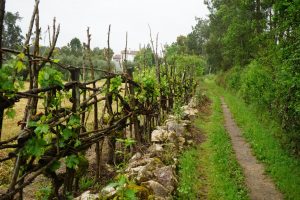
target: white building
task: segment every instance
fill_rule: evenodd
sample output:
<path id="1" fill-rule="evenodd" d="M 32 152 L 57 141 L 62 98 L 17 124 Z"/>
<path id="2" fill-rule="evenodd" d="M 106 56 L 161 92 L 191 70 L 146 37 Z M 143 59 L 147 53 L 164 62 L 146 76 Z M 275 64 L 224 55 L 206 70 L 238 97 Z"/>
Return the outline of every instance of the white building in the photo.
<path id="1" fill-rule="evenodd" d="M 129 61 L 133 62 L 135 57 L 136 56 L 138 51 L 130 50 L 131 49 L 127 50 L 126 55 L 126 60 Z M 121 51 L 121 59 L 124 60 L 125 60 L 125 50 Z"/>

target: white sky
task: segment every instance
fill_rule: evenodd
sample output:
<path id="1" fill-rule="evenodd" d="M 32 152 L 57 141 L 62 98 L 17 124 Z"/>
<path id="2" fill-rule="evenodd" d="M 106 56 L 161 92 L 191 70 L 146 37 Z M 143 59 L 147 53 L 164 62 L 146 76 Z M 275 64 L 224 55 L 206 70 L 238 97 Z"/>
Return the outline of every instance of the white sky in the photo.
<path id="1" fill-rule="evenodd" d="M 93 47 L 98 46 L 102 48 L 106 46 L 107 38 L 108 25 L 111 24 L 111 47 L 116 53 L 125 48 L 125 35 L 128 30 L 128 47 L 133 50 L 139 48 L 139 44 L 143 45 L 149 43 L 149 33 L 148 24 L 150 24 L 154 38 L 159 31 L 159 43 L 164 44 L 174 42 L 179 35 L 185 35 L 191 32 L 191 28 L 195 23 L 195 17 L 207 17 L 208 11 L 202 0 L 40 0 L 40 24 L 42 28 L 42 38 L 49 23 L 51 26 L 54 15 L 61 26 L 61 30 L 57 46 L 62 46 L 67 44 L 72 38 L 77 37 L 82 41 L 86 41 L 86 30 L 89 25 L 92 36 L 91 43 Z M 34 0 L 6 0 L 6 11 L 18 12 L 23 19 L 20 24 L 24 34 L 26 34 L 34 4 Z M 48 41 L 46 38 L 45 43 L 43 39 L 42 45 L 48 45 Z"/>

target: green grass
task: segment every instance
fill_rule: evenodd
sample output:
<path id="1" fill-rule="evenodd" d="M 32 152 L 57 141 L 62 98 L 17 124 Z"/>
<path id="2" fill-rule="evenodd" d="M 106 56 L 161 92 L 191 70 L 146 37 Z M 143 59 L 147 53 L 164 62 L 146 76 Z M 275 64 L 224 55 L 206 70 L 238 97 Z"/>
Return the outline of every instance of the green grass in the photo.
<path id="1" fill-rule="evenodd" d="M 206 85 L 212 90 L 214 90 L 220 95 L 224 96 L 225 100 L 234 116 L 235 119 L 242 131 L 244 136 L 250 144 L 254 153 L 259 160 L 264 163 L 266 167 L 266 171 L 274 181 L 278 188 L 284 195 L 285 199 L 289 199 L 293 200 L 300 199 L 300 160 L 291 156 L 287 151 L 282 148 L 279 141 L 276 137 L 281 131 L 278 124 L 270 118 L 263 118 L 268 115 L 265 113 L 258 114 L 253 107 L 247 105 L 238 97 L 229 92 L 225 91 L 224 89 L 217 86 L 211 81 L 206 81 Z"/>
<path id="2" fill-rule="evenodd" d="M 220 99 L 212 93 L 210 96 L 213 102 L 212 105 L 212 114 L 209 122 L 204 123 L 201 121 L 196 121 L 197 126 L 205 131 L 207 135 L 207 141 L 203 145 L 204 151 L 206 151 L 207 155 L 204 162 L 206 164 L 202 167 L 207 167 L 207 177 L 209 184 L 208 199 L 214 199 L 237 200 L 248 199 L 248 195 L 246 187 L 244 184 L 244 177 L 241 168 L 237 162 L 231 145 L 230 139 L 224 127 L 223 120 L 224 122 Z"/>
<path id="3" fill-rule="evenodd" d="M 199 170 L 198 169 L 200 159 L 199 156 L 200 155 L 197 148 L 191 148 L 183 153 L 180 158 L 179 161 L 180 165 L 179 166 L 179 174 L 180 180 L 179 185 L 177 189 L 177 199 L 183 200 L 187 199 L 198 199 L 200 190 L 198 190 L 201 186 L 201 175 Z"/>
<path id="4" fill-rule="evenodd" d="M 223 117 L 220 99 L 213 94 L 209 92 L 212 100 L 212 114 L 207 121 L 199 117 L 195 122 L 196 126 L 205 132 L 206 137 L 206 141 L 197 147 L 187 151 L 180 157 L 179 175 L 178 199 L 191 199 L 189 200 L 197 199 L 204 195 L 205 197 L 199 199 L 226 200 L 239 200 L 248 199 L 247 189 L 244 184 L 244 177 L 241 169 L 235 158 L 229 137 L 224 128 L 223 121 Z"/>

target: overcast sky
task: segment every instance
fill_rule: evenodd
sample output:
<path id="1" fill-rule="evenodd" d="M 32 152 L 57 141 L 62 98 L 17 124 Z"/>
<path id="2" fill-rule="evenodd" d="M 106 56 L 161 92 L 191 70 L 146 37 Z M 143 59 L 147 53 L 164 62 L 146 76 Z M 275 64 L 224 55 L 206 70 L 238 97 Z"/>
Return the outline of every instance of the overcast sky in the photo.
<path id="1" fill-rule="evenodd" d="M 138 49 L 140 44 L 145 44 L 149 43 L 149 34 L 148 23 L 151 27 L 154 36 L 159 31 L 159 43 L 163 44 L 175 42 L 177 35 L 185 35 L 191 32 L 191 28 L 195 23 L 195 17 L 207 17 L 208 11 L 202 0 L 40 0 L 40 23 L 42 30 L 42 36 L 44 39 L 46 27 L 51 24 L 54 16 L 61 25 L 61 30 L 57 46 L 62 46 L 67 44 L 72 38 L 77 37 L 82 41 L 86 41 L 86 30 L 88 26 L 92 35 L 92 47 L 98 46 L 103 49 L 106 45 L 108 26 L 111 23 L 111 47 L 116 53 L 125 48 L 125 38 L 126 30 L 128 33 L 128 47 L 132 49 Z M 18 12 L 22 18 L 20 25 L 24 33 L 26 34 L 34 4 L 34 0 L 6 0 L 6 11 Z M 43 40 L 41 45 L 48 45 L 47 40 Z"/>

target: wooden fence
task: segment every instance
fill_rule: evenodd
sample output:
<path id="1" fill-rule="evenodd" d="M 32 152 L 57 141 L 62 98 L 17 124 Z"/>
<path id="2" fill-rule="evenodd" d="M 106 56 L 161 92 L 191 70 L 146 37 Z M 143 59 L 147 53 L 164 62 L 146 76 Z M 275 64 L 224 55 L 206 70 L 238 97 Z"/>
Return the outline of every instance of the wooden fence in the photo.
<path id="1" fill-rule="evenodd" d="M 21 61 L 29 72 L 29 90 L 21 92 L 16 89 L 0 91 L 0 129 L 3 135 L 2 123 L 5 110 L 11 108 L 22 98 L 29 100 L 24 110 L 24 119 L 19 123 L 21 132 L 5 140 L 0 140 L 0 149 L 1 153 L 0 164 L 13 159 L 14 164 L 11 177 L 5 193 L 0 194 L 0 199 L 11 199 L 16 198 L 23 199 L 23 189 L 32 183 L 38 176 L 43 175 L 51 179 L 52 187 L 52 198 L 63 199 L 78 189 L 78 180 L 84 171 L 81 167 L 80 163 L 85 154 L 86 150 L 95 144 L 96 164 L 95 180 L 99 180 L 101 168 L 101 154 L 105 137 L 109 141 L 107 146 L 109 155 L 108 163 L 112 164 L 114 160 L 116 144 L 116 139 L 129 137 L 135 140 L 134 150 L 138 151 L 139 147 L 149 143 L 152 129 L 160 123 L 165 115 L 173 108 L 175 99 L 187 100 L 193 93 L 193 85 L 194 69 L 190 68 L 180 71 L 158 58 L 157 51 L 153 48 L 156 61 L 156 73 L 155 82 L 150 78 L 146 78 L 139 72 L 135 73 L 133 68 L 127 68 L 126 59 L 123 64 L 123 73 L 115 73 L 111 70 L 105 71 L 92 65 L 90 51 L 91 35 L 87 29 L 87 42 L 85 46 L 85 65 L 81 67 L 59 64 L 52 56 L 60 30 L 54 19 L 53 24 L 49 50 L 47 56 L 41 56 L 39 50 L 39 38 L 30 46 L 30 41 L 35 25 L 35 39 L 40 37 L 38 0 L 36 1 L 28 32 L 25 39 L 23 50 L 19 51 L 10 49 L 2 48 L 0 53 L 1 69 L 3 69 L 4 58 L 9 58 L 10 55 L 16 55 L 17 62 Z M 44 84 L 39 81 L 39 77 L 47 69 L 62 69 L 68 73 L 71 80 L 67 82 L 61 82 L 54 77 L 58 75 L 46 71 L 48 77 Z M 165 78 L 168 82 L 168 88 L 160 87 L 160 78 Z M 65 163 L 65 171 L 58 170 L 60 163 Z M 3 16 L 5 1 L 1 0 L 1 14 Z M 43 102 L 44 110 L 38 110 L 38 102 Z M 107 42 L 109 50 L 110 26 L 109 28 Z M 96 73 L 102 73 L 101 78 L 95 79 Z M 13 83 L 17 82 L 17 73 L 15 73 Z M 136 76 L 145 81 L 135 81 Z M 3 17 L 1 23 L 1 32 L 3 29 Z M 91 80 L 85 80 L 88 74 Z M 108 66 L 112 66 L 108 58 Z M 67 99 L 67 105 L 62 104 Z"/>

